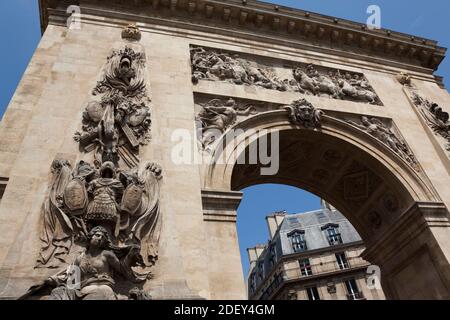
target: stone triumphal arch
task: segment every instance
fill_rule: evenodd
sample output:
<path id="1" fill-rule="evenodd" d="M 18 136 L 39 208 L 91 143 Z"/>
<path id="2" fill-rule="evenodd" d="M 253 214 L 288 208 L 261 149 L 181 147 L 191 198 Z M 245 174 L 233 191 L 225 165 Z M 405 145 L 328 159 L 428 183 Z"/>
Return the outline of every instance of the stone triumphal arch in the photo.
<path id="1" fill-rule="evenodd" d="M 341 211 L 353 224 L 365 242 L 364 258 L 381 268 L 381 281 L 387 297 L 393 299 L 450 299 L 450 187 L 449 183 L 450 153 L 449 95 L 435 73 L 446 52 L 433 41 L 382 29 L 372 30 L 352 22 L 255 1 L 164 0 L 113 1 L 78 0 L 80 14 L 69 18 L 67 1 L 40 0 L 43 37 L 0 125 L 0 147 L 0 296 L 6 299 L 95 299 L 245 299 L 245 289 L 236 231 L 236 213 L 245 187 L 262 183 L 283 183 L 316 193 Z M 269 163 L 247 161 L 255 150 L 263 150 L 273 162 Z M 178 157 L 183 141 L 190 145 L 188 156 Z M 263 175 L 261 170 L 276 163 L 276 171 Z M 85 266 L 95 264 L 94 272 Z M 102 263 L 94 259 L 100 254 Z"/>

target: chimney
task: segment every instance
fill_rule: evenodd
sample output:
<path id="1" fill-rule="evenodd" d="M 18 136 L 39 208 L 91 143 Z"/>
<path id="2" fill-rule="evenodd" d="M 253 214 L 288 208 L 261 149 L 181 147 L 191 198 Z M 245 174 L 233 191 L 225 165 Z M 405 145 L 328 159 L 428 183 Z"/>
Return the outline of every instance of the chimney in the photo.
<path id="1" fill-rule="evenodd" d="M 248 257 L 250 265 L 251 266 L 256 262 L 258 257 L 256 249 L 256 247 L 252 247 L 254 248 L 247 248 Z"/>
<path id="2" fill-rule="evenodd" d="M 321 200 L 321 205 L 322 209 L 327 210 L 329 210 L 332 211 L 337 209 L 329 203 L 322 199 Z"/>
<path id="3" fill-rule="evenodd" d="M 258 245 L 255 248 L 256 250 L 257 260 L 265 249 L 267 247 L 264 245 L 260 245 L 262 244 Z"/>
<path id="4" fill-rule="evenodd" d="M 248 257 L 250 265 L 250 267 L 249 271 L 251 272 L 255 265 L 259 257 L 264 250 L 265 249 L 265 245 L 263 245 L 259 244 L 254 247 L 250 248 L 247 248 Z"/>
<path id="5" fill-rule="evenodd" d="M 277 231 L 279 227 L 283 221 L 287 213 L 286 211 L 279 211 L 281 212 L 276 212 L 266 217 L 266 220 L 269 232 L 270 238 L 272 240 Z"/>

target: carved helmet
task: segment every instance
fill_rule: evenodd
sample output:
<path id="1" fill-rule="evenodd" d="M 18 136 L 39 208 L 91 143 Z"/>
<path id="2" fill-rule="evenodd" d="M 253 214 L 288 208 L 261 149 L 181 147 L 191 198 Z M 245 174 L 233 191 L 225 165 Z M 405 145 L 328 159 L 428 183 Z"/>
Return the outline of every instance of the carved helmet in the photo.
<path id="1" fill-rule="evenodd" d="M 103 163 L 100 169 L 100 176 L 103 177 L 107 177 L 111 178 L 115 176 L 115 167 L 114 163 L 110 161 L 107 161 Z"/>

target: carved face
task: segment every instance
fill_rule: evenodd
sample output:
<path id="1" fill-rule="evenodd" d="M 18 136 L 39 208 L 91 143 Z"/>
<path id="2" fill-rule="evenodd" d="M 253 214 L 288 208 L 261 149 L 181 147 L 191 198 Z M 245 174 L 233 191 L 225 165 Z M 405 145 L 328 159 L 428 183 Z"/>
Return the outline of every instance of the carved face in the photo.
<path id="1" fill-rule="evenodd" d="M 312 119 L 313 115 L 312 110 L 310 107 L 306 106 L 303 106 L 299 108 L 299 115 L 301 119 L 308 120 Z"/>
<path id="2" fill-rule="evenodd" d="M 362 119 L 361 120 L 363 124 L 367 126 L 371 125 L 371 124 L 368 119 L 368 118 L 364 116 L 360 118 Z"/>
<path id="3" fill-rule="evenodd" d="M 104 227 L 100 226 L 96 226 L 90 230 L 88 237 L 89 241 L 89 245 L 90 247 L 99 248 L 105 248 L 107 245 L 110 239 L 109 240 L 109 235 L 107 231 Z"/>
<path id="4" fill-rule="evenodd" d="M 234 100 L 230 98 L 226 103 L 226 106 L 230 107 L 234 107 L 236 104 Z"/>
<path id="5" fill-rule="evenodd" d="M 90 243 L 91 247 L 98 248 L 102 248 L 105 246 L 106 242 L 106 235 L 101 231 L 96 231 L 91 237 Z"/>

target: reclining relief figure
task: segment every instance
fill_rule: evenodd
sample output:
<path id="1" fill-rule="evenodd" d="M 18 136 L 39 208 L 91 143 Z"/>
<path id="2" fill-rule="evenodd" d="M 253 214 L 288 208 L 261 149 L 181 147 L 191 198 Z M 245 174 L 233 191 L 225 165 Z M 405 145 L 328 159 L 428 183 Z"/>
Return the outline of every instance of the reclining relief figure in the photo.
<path id="1" fill-rule="evenodd" d="M 115 281 L 120 277 L 136 284 L 145 282 L 149 274 L 138 274 L 132 268 L 138 266 L 145 266 L 141 254 L 139 245 L 131 245 L 123 247 L 118 247 L 113 245 L 110 238 L 109 233 L 105 228 L 98 226 L 91 229 L 88 235 L 88 243 L 85 250 L 79 253 L 72 264 L 66 269 L 56 275 L 49 278 L 39 285 L 30 288 L 29 292 L 22 297 L 22 300 L 33 294 L 40 292 L 45 300 L 116 300 L 120 298 L 114 290 Z"/>
<path id="2" fill-rule="evenodd" d="M 245 58 L 235 53 L 200 47 L 191 47 L 192 82 L 196 84 L 201 80 L 224 81 L 239 85 L 255 86 L 267 89 L 281 91 L 299 92 L 304 94 L 367 103 L 377 105 L 382 105 L 381 101 L 363 74 L 347 71 L 341 74 L 341 70 L 310 64 L 301 64 L 297 67 L 290 69 L 291 76 L 286 78 L 283 72 L 278 69 L 249 58 Z"/>

